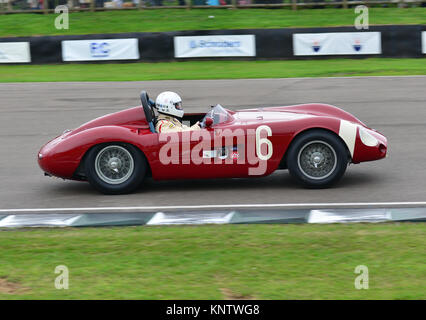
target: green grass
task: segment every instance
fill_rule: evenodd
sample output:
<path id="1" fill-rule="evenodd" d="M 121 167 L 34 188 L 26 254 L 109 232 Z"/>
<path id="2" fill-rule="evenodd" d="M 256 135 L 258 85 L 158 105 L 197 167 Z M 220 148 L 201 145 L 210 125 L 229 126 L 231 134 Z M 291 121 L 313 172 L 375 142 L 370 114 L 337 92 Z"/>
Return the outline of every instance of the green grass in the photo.
<path id="1" fill-rule="evenodd" d="M 25 14 L 0 15 L 0 37 L 11 36 L 52 35 L 65 35 L 105 33 L 164 31 L 218 29 L 272 28 L 298 27 L 353 26 L 356 15 L 353 9 L 292 10 L 288 9 L 276 9 L 272 10 L 262 9 L 234 10 L 226 9 L 163 9 L 159 10 L 91 12 L 70 13 L 70 30 L 57 30 L 54 26 L 54 21 L 57 15 Z M 426 8 L 371 8 L 369 12 L 369 25 L 396 24 L 426 24 Z"/>
<path id="2" fill-rule="evenodd" d="M 30 298 L 41 299 L 219 299 L 238 298 L 277 299 L 426 299 L 426 252 L 423 247 L 426 242 L 425 224 L 405 223 L 383 224 L 311 225 L 250 225 L 139 227 L 22 230 L 0 232 L 0 299 Z M 55 290 L 54 285 L 55 275 L 54 270 L 57 265 L 66 265 L 69 269 L 69 290 Z M 354 289 L 355 269 L 359 265 L 366 265 L 369 269 L 369 290 L 358 290 Z"/>
<path id="3" fill-rule="evenodd" d="M 0 65 L 0 82 L 91 81 L 128 81 L 151 80 L 214 79 L 263 78 L 311 77 L 358 76 L 395 75 L 426 75 L 426 59 L 399 59 L 372 58 L 368 59 L 341 59 L 319 60 L 275 61 L 195 61 L 156 63 L 104 64 L 78 64 L 56 65 Z"/>

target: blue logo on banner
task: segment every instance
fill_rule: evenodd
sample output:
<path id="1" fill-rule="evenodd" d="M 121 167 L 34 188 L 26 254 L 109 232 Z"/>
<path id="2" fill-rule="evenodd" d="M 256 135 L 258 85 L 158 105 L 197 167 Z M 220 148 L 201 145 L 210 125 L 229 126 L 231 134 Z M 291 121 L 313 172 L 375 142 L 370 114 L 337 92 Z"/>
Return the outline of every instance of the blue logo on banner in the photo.
<path id="1" fill-rule="evenodd" d="M 320 46 L 318 41 L 314 41 L 312 47 L 312 48 L 314 52 L 318 52 L 321 48 L 321 46 Z"/>
<path id="2" fill-rule="evenodd" d="M 97 43 L 99 42 L 92 42 L 90 45 L 90 52 L 92 57 L 108 57 L 110 52 L 109 45 L 107 42 Z"/>
<path id="3" fill-rule="evenodd" d="M 355 40 L 355 42 L 353 46 L 354 50 L 358 52 L 362 49 L 362 44 L 361 46 L 360 40 Z"/>

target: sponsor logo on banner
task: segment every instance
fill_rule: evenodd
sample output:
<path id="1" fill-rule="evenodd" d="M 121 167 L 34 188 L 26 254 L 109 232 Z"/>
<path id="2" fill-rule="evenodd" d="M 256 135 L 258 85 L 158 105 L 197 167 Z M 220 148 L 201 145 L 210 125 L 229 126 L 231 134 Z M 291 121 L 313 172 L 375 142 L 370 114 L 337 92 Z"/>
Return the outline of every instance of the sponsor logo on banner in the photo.
<path id="1" fill-rule="evenodd" d="M 381 32 L 341 32 L 339 33 L 315 33 L 293 34 L 293 47 L 294 55 L 298 56 L 303 55 L 345 55 L 368 54 L 381 54 Z"/>
<path id="2" fill-rule="evenodd" d="M 174 52 L 176 58 L 205 57 L 239 57 L 256 56 L 255 40 L 255 35 L 214 35 L 212 36 L 182 36 L 174 37 Z"/>
<path id="3" fill-rule="evenodd" d="M 318 51 L 322 48 L 321 47 L 319 43 L 319 41 L 314 41 L 313 44 L 312 48 L 314 52 L 320 52 Z"/>
<path id="4" fill-rule="evenodd" d="M 422 34 L 422 53 L 425 54 L 426 54 L 426 31 L 423 31 Z"/>
<path id="5" fill-rule="evenodd" d="M 354 42 L 353 47 L 355 51 L 360 52 L 362 49 L 362 44 L 360 40 L 359 39 L 355 39 Z"/>
<path id="6" fill-rule="evenodd" d="M 134 38 L 129 39 L 105 39 L 83 40 L 72 40 L 62 41 L 62 57 L 63 61 L 87 61 L 110 60 L 134 60 L 139 59 L 138 39 Z"/>
<path id="7" fill-rule="evenodd" d="M 27 63 L 31 62 L 30 47 L 29 42 L 0 42 L 0 63 Z"/>

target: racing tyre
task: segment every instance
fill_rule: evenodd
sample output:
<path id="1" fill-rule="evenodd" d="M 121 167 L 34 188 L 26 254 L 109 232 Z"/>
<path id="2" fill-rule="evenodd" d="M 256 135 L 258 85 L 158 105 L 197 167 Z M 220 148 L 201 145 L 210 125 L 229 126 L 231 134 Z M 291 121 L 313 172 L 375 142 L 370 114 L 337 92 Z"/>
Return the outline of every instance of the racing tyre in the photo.
<path id="1" fill-rule="evenodd" d="M 300 183 L 304 186 L 310 188 L 326 188 L 337 182 L 343 175 L 347 167 L 349 158 L 347 148 L 340 139 L 333 133 L 321 130 L 313 130 L 302 134 L 293 141 L 288 151 L 287 164 L 290 174 Z"/>
<path id="2" fill-rule="evenodd" d="M 105 144 L 96 146 L 89 151 L 85 159 L 85 170 L 89 183 L 102 193 L 107 194 L 123 194 L 133 192 L 142 182 L 146 173 L 147 163 L 142 153 L 136 148 L 127 144 L 115 143 L 106 145 Z"/>

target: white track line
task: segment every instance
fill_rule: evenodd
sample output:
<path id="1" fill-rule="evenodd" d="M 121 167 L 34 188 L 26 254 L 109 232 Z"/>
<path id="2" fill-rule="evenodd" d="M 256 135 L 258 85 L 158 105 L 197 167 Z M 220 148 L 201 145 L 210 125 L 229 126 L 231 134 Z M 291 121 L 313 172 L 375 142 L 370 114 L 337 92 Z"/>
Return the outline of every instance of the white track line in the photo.
<path id="1" fill-rule="evenodd" d="M 7 213 L 11 214 L 15 213 L 32 212 L 42 213 L 53 212 L 80 212 L 84 211 L 89 212 L 99 211 L 97 212 L 120 211 L 141 211 L 164 210 L 191 209 L 224 209 L 247 208 L 316 208 L 326 208 L 331 209 L 335 208 L 352 207 L 360 208 L 371 207 L 393 207 L 404 206 L 402 207 L 426 206 L 426 201 L 419 202 L 360 202 L 338 203 L 296 203 L 274 204 L 240 204 L 218 205 L 188 205 L 166 206 L 144 206 L 122 207 L 93 207 L 71 208 L 40 208 L 18 209 L 0 209 L 0 213 Z"/>

